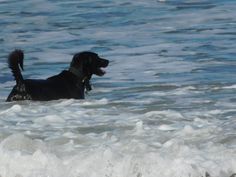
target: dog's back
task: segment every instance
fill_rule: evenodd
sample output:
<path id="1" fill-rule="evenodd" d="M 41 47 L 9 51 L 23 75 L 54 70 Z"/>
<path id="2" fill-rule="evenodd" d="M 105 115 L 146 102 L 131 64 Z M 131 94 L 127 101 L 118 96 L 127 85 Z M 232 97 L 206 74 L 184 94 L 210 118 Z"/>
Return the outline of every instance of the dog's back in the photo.
<path id="1" fill-rule="evenodd" d="M 74 98 L 83 99 L 84 97 L 84 93 L 82 89 L 78 86 L 76 82 L 76 78 L 71 73 L 67 71 L 64 71 L 59 74 L 55 76 L 49 78 L 45 80 L 41 80 L 29 79 L 24 80 L 23 84 L 15 86 L 7 99 L 7 101 L 25 100 L 31 100 L 46 101 L 60 99 L 65 99 Z M 19 88 L 22 87 L 24 88 Z"/>
<path id="2" fill-rule="evenodd" d="M 9 67 L 11 70 L 16 81 L 16 84 L 9 95 L 6 101 L 29 100 L 35 100 L 44 101 L 67 98 L 74 98 L 83 99 L 84 97 L 83 89 L 80 89 L 81 86 L 78 85 L 76 77 L 71 73 L 67 71 L 63 71 L 59 74 L 51 77 L 45 80 L 27 79 L 24 80 L 21 72 L 21 68 L 23 71 L 23 63 L 24 55 L 22 50 L 16 50 L 9 54 L 8 61 Z"/>
<path id="3" fill-rule="evenodd" d="M 73 74 L 67 71 L 63 71 L 59 74 L 51 77 L 45 80 L 36 80 L 26 79 L 25 81 L 26 91 L 31 95 L 32 99 L 33 100 L 46 101 L 50 100 L 63 99 L 76 98 L 80 99 L 84 98 L 84 94 L 82 90 L 79 86 L 77 87 L 76 79 Z"/>

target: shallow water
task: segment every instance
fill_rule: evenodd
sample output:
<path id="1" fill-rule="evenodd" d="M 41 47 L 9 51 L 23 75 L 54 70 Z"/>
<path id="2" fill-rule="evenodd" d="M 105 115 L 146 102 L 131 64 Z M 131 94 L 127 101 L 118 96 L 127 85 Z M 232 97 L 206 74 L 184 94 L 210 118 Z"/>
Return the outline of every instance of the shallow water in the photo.
<path id="1" fill-rule="evenodd" d="M 169 0 L 165 1 L 149 0 L 128 1 L 86 0 L 77 1 L 41 0 L 30 1 L 0 0 L 0 136 L 0 177 L 7 177 L 164 177 L 201 177 L 208 173 L 213 177 L 228 177 L 236 172 L 236 135 L 235 131 L 236 105 L 236 62 L 235 58 L 236 30 L 236 2 L 232 0 L 185 0 Z M 85 50 L 90 50 L 98 53 L 111 61 L 104 78 L 96 77 L 92 79 L 94 90 L 87 95 L 85 100 L 61 100 L 46 102 L 32 102 L 26 101 L 6 104 L 5 100 L 14 84 L 10 71 L 7 66 L 6 59 L 9 52 L 17 47 L 25 50 L 25 70 L 23 74 L 25 78 L 44 78 L 58 73 L 63 69 L 67 68 L 74 53 Z"/>

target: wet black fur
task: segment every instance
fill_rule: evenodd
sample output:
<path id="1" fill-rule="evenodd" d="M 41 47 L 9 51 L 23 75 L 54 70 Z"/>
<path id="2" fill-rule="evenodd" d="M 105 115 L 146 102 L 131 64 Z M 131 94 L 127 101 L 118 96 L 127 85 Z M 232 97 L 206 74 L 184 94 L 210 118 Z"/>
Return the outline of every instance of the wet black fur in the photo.
<path id="1" fill-rule="evenodd" d="M 23 64 L 24 54 L 22 50 L 16 50 L 11 52 L 8 58 L 8 63 L 11 70 L 16 81 L 16 84 L 9 95 L 6 101 L 31 100 L 47 101 L 51 100 L 62 99 L 68 99 L 72 98 L 77 99 L 84 99 L 84 93 L 85 89 L 91 90 L 91 87 L 89 81 L 94 73 L 99 76 L 106 74 L 101 69 L 101 67 L 108 67 L 109 61 L 105 59 L 100 58 L 96 53 L 90 52 L 83 52 L 75 54 L 70 65 L 69 69 L 63 71 L 59 74 L 48 78 L 44 80 L 28 79 L 23 79 L 21 72 L 21 68 L 23 71 Z"/>

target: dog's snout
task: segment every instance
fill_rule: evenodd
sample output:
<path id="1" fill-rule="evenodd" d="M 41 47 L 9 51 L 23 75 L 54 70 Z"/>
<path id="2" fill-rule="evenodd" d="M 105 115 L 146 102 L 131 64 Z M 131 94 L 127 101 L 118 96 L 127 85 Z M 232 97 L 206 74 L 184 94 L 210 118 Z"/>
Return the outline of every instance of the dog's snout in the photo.
<path id="1" fill-rule="evenodd" d="M 101 59 L 101 63 L 102 67 L 107 67 L 109 63 L 109 60 L 108 60 L 101 58 L 99 59 Z"/>

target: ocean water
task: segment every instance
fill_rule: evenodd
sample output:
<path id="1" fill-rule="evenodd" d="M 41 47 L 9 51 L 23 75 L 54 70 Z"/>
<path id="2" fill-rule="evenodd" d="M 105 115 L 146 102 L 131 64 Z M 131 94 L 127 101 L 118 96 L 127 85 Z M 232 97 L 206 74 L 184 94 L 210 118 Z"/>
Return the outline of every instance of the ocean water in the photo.
<path id="1" fill-rule="evenodd" d="M 139 0 L 135 1 L 121 0 L 60 0 L 0 0 L 0 142 L 0 177 L 206 177 L 229 177 L 236 172 L 236 27 L 236 0 Z M 85 50 L 97 52 L 101 56 L 111 61 L 104 77 L 92 77 L 93 90 L 82 100 L 59 100 L 47 102 L 27 101 L 6 103 L 5 100 L 15 83 L 6 62 L 8 54 L 17 47 L 25 51 L 25 64 L 24 78 L 46 78 L 56 74 L 68 67 L 73 54 Z"/>

